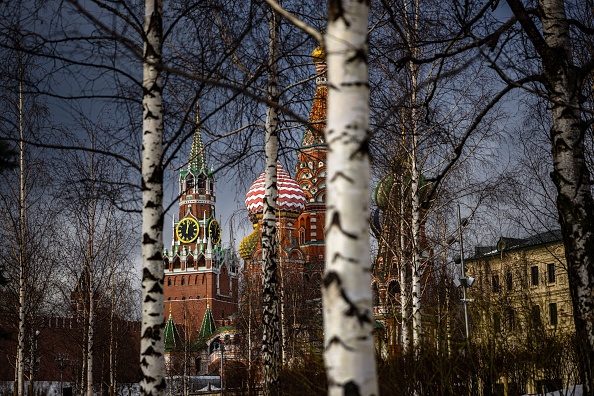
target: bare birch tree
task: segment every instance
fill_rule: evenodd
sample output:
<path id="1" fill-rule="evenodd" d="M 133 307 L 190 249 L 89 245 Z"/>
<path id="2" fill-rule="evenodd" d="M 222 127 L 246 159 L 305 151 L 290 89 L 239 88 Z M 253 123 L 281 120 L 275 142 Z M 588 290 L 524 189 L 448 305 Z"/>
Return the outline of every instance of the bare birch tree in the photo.
<path id="1" fill-rule="evenodd" d="M 140 386 L 141 394 L 154 396 L 163 395 L 166 387 L 164 357 L 164 340 L 163 336 L 164 320 L 163 282 L 164 276 L 162 259 L 163 243 L 163 187 L 162 148 L 163 132 L 162 99 L 163 84 L 162 79 L 162 47 L 163 43 L 162 0 L 145 0 L 143 75 L 143 114 L 142 193 L 143 197 L 142 216 L 142 255 L 143 263 L 142 286 L 142 317 L 140 359 L 142 375 Z"/>
<path id="2" fill-rule="evenodd" d="M 322 291 L 324 310 L 325 336 L 325 357 L 330 395 L 356 394 L 361 395 L 378 395 L 374 352 L 372 304 L 370 284 L 370 249 L 368 236 L 370 175 L 369 152 L 369 94 L 367 68 L 367 31 L 369 3 L 360 1 L 330 1 L 328 11 L 328 28 L 324 37 L 327 55 L 329 87 L 326 139 L 328 146 L 328 210 L 326 219 L 326 265 Z"/>
<path id="3" fill-rule="evenodd" d="M 272 104 L 278 103 L 279 96 L 278 59 L 278 44 L 279 26 L 277 14 L 272 8 L 269 15 L 269 41 L 268 78 L 268 99 L 272 105 L 267 106 L 266 119 L 265 150 L 266 163 L 265 172 L 265 191 L 262 224 L 262 289 L 263 311 L 262 368 L 264 395 L 275 395 L 279 393 L 280 380 L 279 373 L 281 361 L 280 340 L 280 315 L 278 282 L 276 213 L 278 192 L 277 183 L 278 137 L 278 118 L 277 109 Z"/>

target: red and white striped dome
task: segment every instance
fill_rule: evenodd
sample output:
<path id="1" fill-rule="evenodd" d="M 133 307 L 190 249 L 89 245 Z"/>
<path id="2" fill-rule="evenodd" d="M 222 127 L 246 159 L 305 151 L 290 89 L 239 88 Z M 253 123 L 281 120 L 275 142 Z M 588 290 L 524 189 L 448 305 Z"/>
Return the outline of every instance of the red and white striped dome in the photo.
<path id="1" fill-rule="evenodd" d="M 306 196 L 297 183 L 279 163 L 277 163 L 277 183 L 278 189 L 277 210 L 297 213 L 301 213 L 305 210 Z M 245 204 L 250 215 L 262 213 L 264 204 L 263 201 L 265 194 L 265 173 L 262 173 L 249 189 L 246 195 Z"/>

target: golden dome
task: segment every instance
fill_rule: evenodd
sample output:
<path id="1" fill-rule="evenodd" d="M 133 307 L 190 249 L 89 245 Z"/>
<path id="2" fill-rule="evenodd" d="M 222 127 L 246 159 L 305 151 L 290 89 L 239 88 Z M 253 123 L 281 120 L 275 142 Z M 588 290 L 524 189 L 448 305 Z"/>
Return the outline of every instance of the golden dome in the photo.
<path id="1" fill-rule="evenodd" d="M 314 63 L 322 63 L 326 61 L 326 55 L 325 50 L 321 47 L 323 46 L 318 46 L 313 50 L 312 54 L 312 58 Z"/>
<path id="2" fill-rule="evenodd" d="M 243 260 L 249 260 L 255 249 L 258 243 L 259 239 L 259 224 L 254 222 L 253 227 L 254 231 L 249 235 L 244 238 L 240 244 L 239 249 L 239 253 Z"/>

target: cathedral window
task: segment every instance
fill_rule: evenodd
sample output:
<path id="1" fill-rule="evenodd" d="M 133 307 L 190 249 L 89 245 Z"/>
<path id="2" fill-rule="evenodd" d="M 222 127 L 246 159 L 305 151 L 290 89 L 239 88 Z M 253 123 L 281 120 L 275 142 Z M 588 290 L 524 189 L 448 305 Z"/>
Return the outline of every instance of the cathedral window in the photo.
<path id="1" fill-rule="evenodd" d="M 372 296 L 373 306 L 379 306 L 379 295 L 377 283 L 373 283 L 372 288 Z"/>

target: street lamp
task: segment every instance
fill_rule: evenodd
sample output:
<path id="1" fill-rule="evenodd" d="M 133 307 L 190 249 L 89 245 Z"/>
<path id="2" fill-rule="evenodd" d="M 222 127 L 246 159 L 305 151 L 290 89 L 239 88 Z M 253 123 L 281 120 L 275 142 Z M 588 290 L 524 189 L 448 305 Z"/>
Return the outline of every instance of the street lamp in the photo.
<path id="1" fill-rule="evenodd" d="M 58 368 L 60 372 L 60 381 L 61 389 L 60 396 L 63 396 L 63 372 L 66 367 L 67 367 L 68 363 L 69 360 L 67 355 L 63 354 L 58 354 L 55 359 L 58 363 Z"/>
<path id="2" fill-rule="evenodd" d="M 469 323 L 468 302 L 473 301 L 467 298 L 467 290 L 474 282 L 474 278 L 470 277 L 466 278 L 464 259 L 464 248 L 462 231 L 468 224 L 468 218 L 461 218 L 460 205 L 458 205 L 458 228 L 459 254 L 454 260 L 455 264 L 460 264 L 460 276 L 458 279 L 454 279 L 454 282 L 457 287 L 462 287 L 463 293 L 463 298 L 461 299 L 464 308 L 465 330 L 466 339 L 468 340 L 470 334 Z M 452 240 L 453 243 L 456 240 Z"/>

